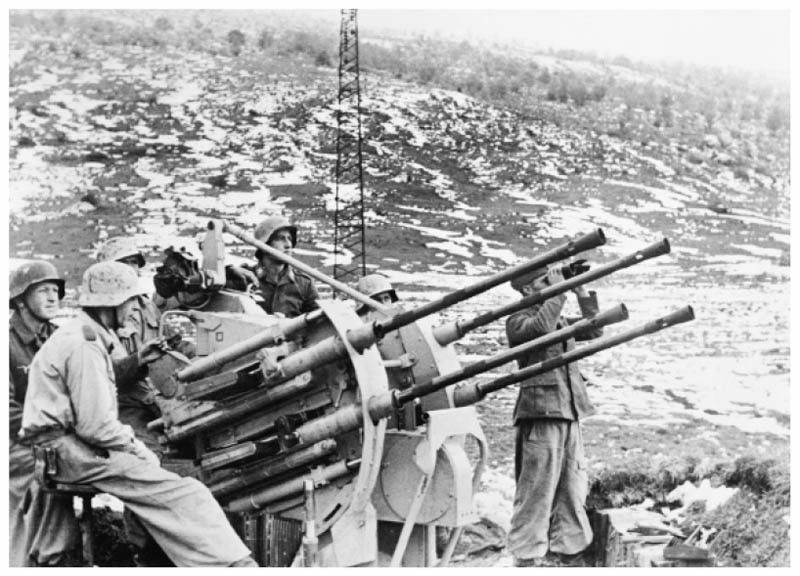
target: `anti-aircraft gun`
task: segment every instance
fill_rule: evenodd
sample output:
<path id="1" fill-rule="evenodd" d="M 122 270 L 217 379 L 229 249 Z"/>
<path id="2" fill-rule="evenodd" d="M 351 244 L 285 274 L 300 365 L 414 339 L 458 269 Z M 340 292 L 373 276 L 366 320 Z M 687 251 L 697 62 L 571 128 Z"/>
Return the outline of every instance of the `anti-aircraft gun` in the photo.
<path id="1" fill-rule="evenodd" d="M 463 527 L 476 520 L 471 503 L 487 459 L 487 444 L 472 404 L 496 390 L 618 344 L 693 319 L 691 306 L 628 331 L 598 340 L 563 355 L 489 381 L 475 383 L 469 379 L 510 362 L 532 350 L 553 345 L 580 332 L 628 319 L 627 308 L 622 304 L 547 335 L 463 367 L 451 344 L 473 329 L 644 260 L 670 252 L 666 239 L 477 316 L 433 328 L 429 318 L 438 312 L 517 277 L 606 243 L 601 229 L 564 243 L 534 258 L 413 309 L 386 307 L 257 240 L 232 224 L 212 220 L 203 246 L 209 265 L 206 276 L 219 278 L 224 272 L 223 230 L 326 283 L 375 312 L 360 318 L 349 303 L 337 299 L 319 300 L 320 308 L 293 319 L 255 313 L 249 304 L 232 304 L 230 310 L 166 312 L 162 327 L 177 319 L 192 322 L 196 356 L 191 359 L 172 353 L 151 366 L 150 376 L 159 392 L 157 400 L 163 416 L 149 425 L 159 430 L 170 453 L 194 461 L 194 474 L 211 489 L 261 566 L 290 565 L 302 544 L 302 563 L 329 566 L 385 565 L 426 566 L 447 564 Z M 440 557 L 436 554 L 436 525 L 453 529 Z M 250 298 L 247 294 L 225 291 L 228 301 Z"/>

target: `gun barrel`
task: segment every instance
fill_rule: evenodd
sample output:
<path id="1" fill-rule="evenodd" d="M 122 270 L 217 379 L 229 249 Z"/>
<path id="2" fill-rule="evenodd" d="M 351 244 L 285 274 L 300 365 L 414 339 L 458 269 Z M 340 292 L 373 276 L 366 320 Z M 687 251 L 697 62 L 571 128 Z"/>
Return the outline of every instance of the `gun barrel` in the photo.
<path id="1" fill-rule="evenodd" d="M 434 336 L 438 343 L 443 346 L 452 342 L 463 336 L 470 331 L 517 311 L 543 302 L 548 299 L 608 275 L 621 269 L 629 267 L 648 259 L 669 253 L 670 249 L 669 241 L 665 238 L 633 253 L 597 267 L 559 283 L 545 288 L 519 300 L 479 315 L 467 320 L 460 320 L 436 327 L 433 331 Z"/>
<path id="2" fill-rule="evenodd" d="M 490 382 L 474 384 L 454 389 L 454 402 L 457 407 L 468 405 L 480 400 L 487 394 L 529 378 L 565 365 L 648 334 L 663 330 L 675 325 L 693 320 L 695 316 L 691 306 L 687 306 L 672 313 L 616 335 L 596 340 L 582 347 L 535 364 L 513 373 L 496 379 Z"/>
<path id="3" fill-rule="evenodd" d="M 328 439 L 312 445 L 296 452 L 285 455 L 272 461 L 263 462 L 247 467 L 234 477 L 227 478 L 208 487 L 215 496 L 221 496 L 247 487 L 254 484 L 309 464 L 325 456 L 332 454 L 337 448 L 336 440 Z"/>
<path id="4" fill-rule="evenodd" d="M 248 394 L 228 405 L 218 407 L 194 419 L 171 426 L 164 433 L 169 440 L 176 441 L 187 437 L 199 431 L 224 424 L 240 418 L 253 411 L 266 408 L 290 397 L 303 393 L 313 386 L 313 381 L 309 374 L 309 377 L 297 378 L 281 384 L 272 388 L 260 388 Z"/>
<path id="5" fill-rule="evenodd" d="M 284 499 L 303 492 L 303 475 L 277 485 L 271 486 L 230 501 L 225 508 L 231 512 L 244 512 L 250 510 L 256 510 L 272 502 Z M 325 467 L 315 473 L 315 477 L 318 482 L 329 482 L 335 479 L 350 474 L 360 466 L 360 458 L 348 461 L 342 460 Z"/>
<path id="6" fill-rule="evenodd" d="M 472 363 L 457 371 L 436 377 L 427 382 L 397 392 L 397 401 L 401 406 L 412 400 L 426 395 L 458 382 L 495 368 L 529 353 L 533 351 L 545 348 L 572 338 L 584 331 L 600 329 L 605 326 L 626 320 L 629 312 L 623 303 L 589 318 L 584 318 L 570 325 L 519 345 L 489 358 Z"/>
<path id="7" fill-rule="evenodd" d="M 415 399 L 444 388 L 454 383 L 491 369 L 513 360 L 536 349 L 547 347 L 570 338 L 583 331 L 602 327 L 628 318 L 628 313 L 624 304 L 620 304 L 591 318 L 583 319 L 567 327 L 518 346 L 487 359 L 473 363 L 460 370 L 434 378 L 429 381 L 404 390 L 394 390 L 384 394 L 370 398 L 367 410 L 371 419 L 377 421 L 390 415 L 401 406 Z M 334 412 L 303 424 L 293 432 L 293 439 L 302 444 L 310 444 L 326 438 L 330 438 L 359 428 L 363 422 L 363 412 L 359 405 L 350 405 Z"/>
<path id="8" fill-rule="evenodd" d="M 412 323 L 419 319 L 442 310 L 517 277 L 549 264 L 572 256 L 580 252 L 605 244 L 606 240 L 603 230 L 599 228 L 594 231 L 560 245 L 526 262 L 500 272 L 463 288 L 453 291 L 438 299 L 411 310 L 401 312 L 385 320 L 378 321 L 374 327 L 379 338 L 387 333 Z"/>
<path id="9" fill-rule="evenodd" d="M 281 252 L 260 241 L 237 226 L 227 221 L 223 221 L 224 230 L 234 236 L 268 254 L 274 259 L 285 263 L 332 287 L 332 288 L 345 294 L 362 304 L 387 315 L 391 315 L 391 309 L 382 305 L 376 301 L 341 282 L 292 257 Z M 213 229 L 215 225 L 213 220 L 208 223 L 209 229 Z"/>
<path id="10" fill-rule="evenodd" d="M 175 378 L 184 382 L 191 382 L 199 379 L 216 370 L 222 368 L 225 364 L 238 359 L 261 348 L 271 346 L 306 329 L 324 314 L 319 310 L 314 310 L 298 317 L 284 321 L 268 328 L 257 334 L 219 351 L 194 361 L 190 364 L 175 373 Z"/>

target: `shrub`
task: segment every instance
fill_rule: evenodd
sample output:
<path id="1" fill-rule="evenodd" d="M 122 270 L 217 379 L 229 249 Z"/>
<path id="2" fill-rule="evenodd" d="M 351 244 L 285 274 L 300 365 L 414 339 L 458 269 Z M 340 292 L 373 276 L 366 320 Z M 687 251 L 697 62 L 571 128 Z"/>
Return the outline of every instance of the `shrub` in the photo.
<path id="1" fill-rule="evenodd" d="M 233 56 L 239 56 L 243 47 L 245 43 L 245 36 L 240 30 L 234 29 L 227 34 L 227 38 L 231 52 Z"/>

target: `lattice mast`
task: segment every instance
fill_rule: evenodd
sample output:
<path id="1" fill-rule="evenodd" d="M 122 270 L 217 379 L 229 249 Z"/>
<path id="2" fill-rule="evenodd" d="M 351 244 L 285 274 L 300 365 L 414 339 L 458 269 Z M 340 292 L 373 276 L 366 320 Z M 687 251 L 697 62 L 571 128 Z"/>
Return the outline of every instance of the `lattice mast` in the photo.
<path id="1" fill-rule="evenodd" d="M 341 14 L 339 57 L 339 83 L 337 117 L 336 206 L 335 210 L 334 261 L 334 278 L 344 281 L 355 281 L 366 273 L 365 250 L 364 199 L 362 160 L 361 105 L 358 52 L 357 9 L 342 9 Z"/>

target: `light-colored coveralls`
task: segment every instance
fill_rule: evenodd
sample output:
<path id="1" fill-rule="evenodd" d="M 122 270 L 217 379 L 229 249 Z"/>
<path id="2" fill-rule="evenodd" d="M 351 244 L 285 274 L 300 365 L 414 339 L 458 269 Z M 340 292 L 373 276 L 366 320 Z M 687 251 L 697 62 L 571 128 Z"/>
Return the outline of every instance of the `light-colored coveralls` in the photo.
<path id="1" fill-rule="evenodd" d="M 517 429 L 515 462 L 516 490 L 510 531 L 508 537 L 508 549 L 517 560 L 529 560 L 542 557 L 549 551 L 569 555 L 581 552 L 591 544 L 593 534 L 584 507 L 588 489 L 588 480 L 579 419 L 593 413 L 584 382 L 576 363 L 559 368 L 522 381 L 514 413 L 514 422 Z M 511 315 L 505 324 L 510 347 L 515 346 L 552 332 L 578 320 L 561 317 L 561 312 L 567 297 L 562 294 Z M 520 369 L 575 349 L 575 338 L 532 353 L 518 360 Z M 598 310 L 596 293 L 590 292 L 588 297 L 579 297 L 578 302 L 584 318 L 596 314 Z M 577 336 L 582 340 L 601 336 L 602 329 L 583 332 Z"/>
<path id="2" fill-rule="evenodd" d="M 33 332 L 15 311 L 9 319 L 10 402 L 9 407 L 9 538 L 10 566 L 46 566 L 60 563 L 77 544 L 78 529 L 72 509 L 72 498 L 44 493 L 33 478 L 34 460 L 31 446 L 21 443 L 18 435 L 21 425 L 24 401 L 27 388 L 29 366 L 35 353 L 56 328 L 51 322 L 45 322 L 38 334 Z"/>
<path id="3" fill-rule="evenodd" d="M 117 394 L 110 351 L 122 345 L 116 336 L 83 312 L 59 330 L 45 343 L 31 365 L 28 390 L 22 419 L 22 434 L 38 448 L 53 447 L 57 453 L 57 472 L 53 479 L 59 482 L 86 484 L 120 499 L 138 518 L 176 566 L 227 566 L 249 557 L 250 552 L 236 534 L 208 489 L 195 479 L 181 477 L 160 467 L 156 456 L 135 438 L 130 427 L 121 423 L 117 416 Z"/>

